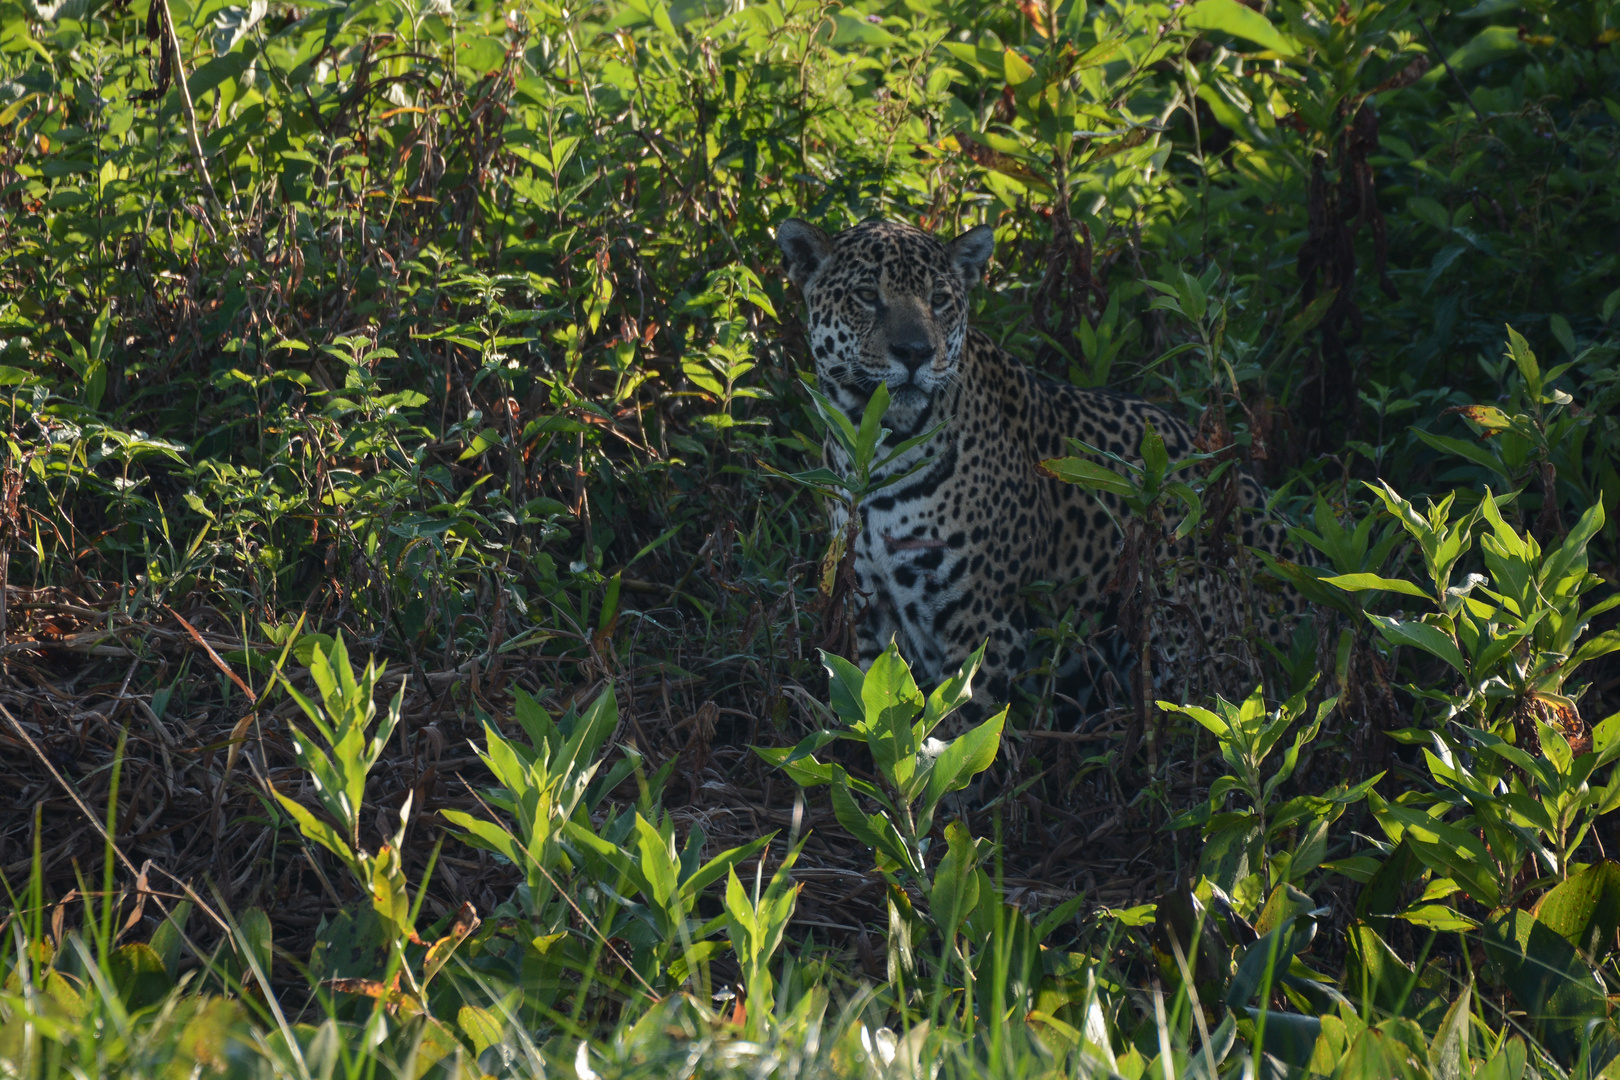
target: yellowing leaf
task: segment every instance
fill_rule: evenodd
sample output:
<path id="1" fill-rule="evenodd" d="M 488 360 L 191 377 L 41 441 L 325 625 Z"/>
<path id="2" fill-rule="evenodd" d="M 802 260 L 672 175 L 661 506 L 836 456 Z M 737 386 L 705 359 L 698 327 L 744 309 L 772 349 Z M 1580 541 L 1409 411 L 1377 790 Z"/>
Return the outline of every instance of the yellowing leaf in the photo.
<path id="1" fill-rule="evenodd" d="M 1006 81 L 1010 86 L 1019 86 L 1033 77 L 1035 73 L 1034 68 L 1021 55 L 1011 48 L 1007 48 L 1004 52 L 1003 62 Z"/>

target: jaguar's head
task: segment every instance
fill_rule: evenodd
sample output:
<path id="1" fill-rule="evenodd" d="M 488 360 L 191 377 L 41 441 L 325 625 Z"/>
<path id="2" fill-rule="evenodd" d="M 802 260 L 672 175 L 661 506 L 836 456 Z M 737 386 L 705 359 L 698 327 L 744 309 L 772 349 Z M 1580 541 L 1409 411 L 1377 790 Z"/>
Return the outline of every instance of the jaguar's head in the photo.
<path id="1" fill-rule="evenodd" d="M 913 434 L 941 418 L 932 414 L 939 394 L 958 374 L 968 323 L 968 294 L 981 278 L 994 246 L 993 228 L 981 225 L 944 244 L 922 230 L 900 224 L 869 221 L 833 236 L 795 218 L 777 228 L 776 239 L 783 252 L 787 273 L 804 295 L 808 308 L 807 329 L 821 390 L 856 423 L 879 383 L 886 384 L 892 399 L 884 423 L 901 435 Z"/>

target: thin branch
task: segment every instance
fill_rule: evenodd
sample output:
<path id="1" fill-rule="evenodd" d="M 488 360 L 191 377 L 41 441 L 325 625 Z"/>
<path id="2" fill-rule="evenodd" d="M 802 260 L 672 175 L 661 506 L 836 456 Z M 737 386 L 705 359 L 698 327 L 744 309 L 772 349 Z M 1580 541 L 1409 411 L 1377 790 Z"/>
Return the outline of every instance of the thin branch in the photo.
<path id="1" fill-rule="evenodd" d="M 1483 122 L 1485 118 L 1473 99 L 1468 89 L 1441 49 L 1422 16 L 1414 13 L 1415 17 L 1427 40 L 1447 72 L 1455 82 L 1479 122 Z"/>
<path id="2" fill-rule="evenodd" d="M 194 106 L 190 91 L 179 38 L 173 22 L 167 0 L 152 0 L 160 6 L 164 32 L 167 37 L 174 67 L 174 75 L 190 142 L 200 177 L 208 198 L 214 209 L 221 210 L 223 206 L 212 183 L 200 138 Z"/>

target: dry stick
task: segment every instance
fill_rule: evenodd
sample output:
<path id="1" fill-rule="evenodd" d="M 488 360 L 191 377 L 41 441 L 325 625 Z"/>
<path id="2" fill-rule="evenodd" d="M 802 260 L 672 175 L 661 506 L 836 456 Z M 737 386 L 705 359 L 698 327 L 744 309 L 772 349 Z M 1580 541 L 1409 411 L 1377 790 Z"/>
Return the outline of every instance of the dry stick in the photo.
<path id="1" fill-rule="evenodd" d="M 251 704 L 257 705 L 257 695 L 246 684 L 225 662 L 201 635 L 197 629 L 168 605 L 164 605 L 164 609 L 178 621 L 196 643 L 206 652 L 212 663 L 234 683 L 248 699 Z"/>
<path id="2" fill-rule="evenodd" d="M 183 61 L 180 41 L 174 26 L 167 0 L 152 0 L 161 7 L 163 28 L 167 38 L 167 45 L 171 53 L 174 73 L 192 150 L 196 159 L 198 171 L 209 200 L 215 209 L 220 209 L 222 205 L 211 181 L 199 135 L 196 116 Z M 205 212 L 204 220 L 213 232 Z"/>
<path id="3" fill-rule="evenodd" d="M 216 668 L 226 675 L 247 698 L 251 706 L 232 728 L 225 769 L 221 773 L 214 800 L 212 829 L 217 843 L 219 832 L 226 785 L 240 749 L 240 741 L 245 735 L 247 725 L 258 712 L 258 696 L 225 662 L 201 635 L 199 631 L 169 605 L 163 604 L 164 609 L 180 623 L 195 643 L 203 649 Z M 284 661 L 286 654 L 285 649 L 282 655 Z M 166 0 L 152 0 L 161 3 Z"/>

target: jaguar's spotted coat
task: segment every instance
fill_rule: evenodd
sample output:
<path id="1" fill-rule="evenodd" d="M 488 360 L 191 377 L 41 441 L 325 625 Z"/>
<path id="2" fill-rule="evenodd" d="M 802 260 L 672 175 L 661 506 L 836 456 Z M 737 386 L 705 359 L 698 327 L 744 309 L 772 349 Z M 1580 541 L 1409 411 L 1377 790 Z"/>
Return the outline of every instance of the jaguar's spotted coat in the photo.
<path id="1" fill-rule="evenodd" d="M 929 457 L 922 470 L 863 502 L 855 566 L 859 589 L 870 599 L 856 634 L 863 667 L 894 638 L 923 686 L 948 676 L 984 641 L 990 642 L 974 698 L 980 707 L 1008 700 L 1012 684 L 1032 667 L 1032 630 L 1039 624 L 1024 589 L 1038 580 L 1066 585 L 1054 599 L 1056 609 L 1103 610 L 1120 545 L 1118 500 L 1041 476 L 1037 462 L 1066 454 L 1066 436 L 1136 460 L 1145 423 L 1152 422 L 1174 460 L 1194 450 L 1190 427 L 1156 406 L 1128 395 L 1077 388 L 1040 377 L 968 324 L 968 298 L 993 252 L 993 230 L 982 225 L 945 244 L 915 227 L 870 221 L 832 237 L 799 220 L 787 220 L 776 232 L 788 272 L 808 307 L 807 332 L 821 391 L 856 423 L 878 382 L 887 383 L 892 398 L 884 423 L 901 438 L 944 422 L 939 434 L 889 467 L 900 472 Z M 1177 634 L 1184 644 L 1231 624 L 1231 593 L 1199 580 L 1188 591 L 1206 634 Z M 1259 621 L 1278 639 L 1300 600 L 1290 592 L 1278 595 Z M 1283 531 L 1251 517 L 1243 526 L 1245 543 L 1278 551 Z M 1243 506 L 1251 511 L 1264 505 L 1261 487 L 1246 475 L 1241 482 Z M 846 470 L 850 464 L 830 439 L 826 448 L 829 466 Z M 1197 558 L 1190 544 L 1164 556 Z M 837 508 L 832 526 L 843 528 L 843 512 Z"/>

